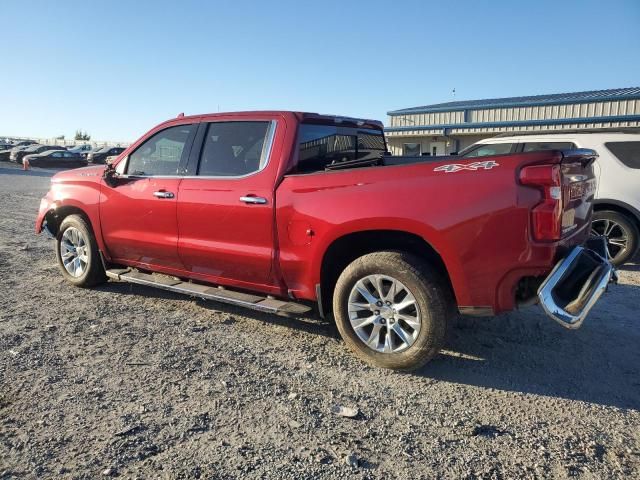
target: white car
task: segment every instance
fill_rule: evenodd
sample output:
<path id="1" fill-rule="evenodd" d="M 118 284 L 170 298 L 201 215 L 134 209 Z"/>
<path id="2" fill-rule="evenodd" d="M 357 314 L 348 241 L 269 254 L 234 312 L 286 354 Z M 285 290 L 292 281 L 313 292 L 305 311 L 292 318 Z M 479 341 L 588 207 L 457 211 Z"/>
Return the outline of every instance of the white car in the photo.
<path id="1" fill-rule="evenodd" d="M 491 155 L 551 149 L 562 150 L 576 148 L 586 148 L 595 150 L 599 156 L 596 163 L 596 173 L 598 181 L 592 226 L 593 233 L 606 236 L 609 256 L 613 264 L 618 266 L 628 261 L 637 253 L 640 241 L 640 134 L 609 132 L 595 133 L 548 133 L 501 136 L 481 140 L 457 154 L 465 159 Z"/>
<path id="2" fill-rule="evenodd" d="M 89 144 L 80 144 L 82 145 L 77 145 L 68 149 L 68 151 L 75 153 L 81 154 L 85 154 L 89 152 L 93 147 Z"/>

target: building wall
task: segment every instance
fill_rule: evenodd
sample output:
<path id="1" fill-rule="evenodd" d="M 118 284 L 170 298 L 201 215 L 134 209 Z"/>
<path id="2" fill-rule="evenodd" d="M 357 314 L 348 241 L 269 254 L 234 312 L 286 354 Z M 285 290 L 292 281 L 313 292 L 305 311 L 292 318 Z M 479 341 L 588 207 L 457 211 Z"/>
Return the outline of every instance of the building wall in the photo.
<path id="1" fill-rule="evenodd" d="M 399 131 L 385 131 L 389 148 L 393 155 L 402 155 L 403 143 L 420 143 L 423 152 L 429 152 L 434 142 L 446 142 L 446 154 L 463 149 L 481 139 L 507 132 L 517 133 L 521 132 L 542 131 L 587 130 L 640 128 L 640 121 L 635 120 L 631 121 L 606 121 L 606 117 L 640 115 L 640 99 L 627 99 L 589 102 L 577 102 L 569 104 L 487 108 L 468 108 L 461 110 L 424 113 L 395 114 L 389 116 L 388 128 L 401 127 Z M 519 125 L 504 125 L 504 122 L 520 122 L 525 124 Z M 544 122 L 547 120 L 563 122 L 558 124 Z M 574 123 L 568 123 L 572 119 L 581 120 Z M 586 121 L 593 118 L 593 122 Z"/>
<path id="2" fill-rule="evenodd" d="M 585 102 L 561 105 L 547 105 L 537 106 L 469 109 L 460 111 L 452 111 L 395 115 L 389 116 L 389 127 L 398 127 L 454 125 L 468 123 L 505 122 L 583 118 L 604 117 L 640 114 L 640 99 L 598 102 Z"/>

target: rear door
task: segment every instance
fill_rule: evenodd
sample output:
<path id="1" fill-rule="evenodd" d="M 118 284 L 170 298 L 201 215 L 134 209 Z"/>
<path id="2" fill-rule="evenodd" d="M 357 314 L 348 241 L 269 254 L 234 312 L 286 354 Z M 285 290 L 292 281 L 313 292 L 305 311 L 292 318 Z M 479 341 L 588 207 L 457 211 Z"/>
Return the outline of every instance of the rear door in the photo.
<path id="1" fill-rule="evenodd" d="M 276 158 L 270 159 L 278 122 L 271 118 L 258 116 L 249 119 L 208 122 L 201 124 L 199 135 L 202 141 L 195 140 L 200 149 L 192 155 L 193 162 L 189 176 L 185 177 L 180 186 L 178 207 L 179 253 L 181 260 L 192 276 L 216 283 L 256 288 L 276 286 L 276 282 L 271 274 L 274 255 L 274 186 L 279 164 Z"/>
<path id="2" fill-rule="evenodd" d="M 177 221 L 177 207 L 178 193 L 184 167 L 189 156 L 197 128 L 197 123 L 170 126 L 153 134 L 142 143 L 125 159 L 118 163 L 116 169 L 120 174 L 112 187 L 103 182 L 100 203 L 100 218 L 104 241 L 111 257 L 117 262 L 142 266 L 161 267 L 176 270 L 185 269 L 177 253 L 178 234 Z"/>

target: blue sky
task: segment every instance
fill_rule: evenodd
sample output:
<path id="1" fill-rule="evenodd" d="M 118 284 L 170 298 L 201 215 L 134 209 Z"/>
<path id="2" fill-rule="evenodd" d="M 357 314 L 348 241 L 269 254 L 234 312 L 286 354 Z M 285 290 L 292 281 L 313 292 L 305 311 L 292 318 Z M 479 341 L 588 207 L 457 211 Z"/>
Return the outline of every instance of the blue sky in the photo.
<path id="1" fill-rule="evenodd" d="M 3 0 L 1 7 L 0 50 L 2 57 L 0 80 L 0 135 L 69 136 L 80 127 L 98 139 L 133 140 L 157 123 L 178 114 L 257 109 L 289 109 L 384 119 L 388 110 L 452 100 L 451 89 L 456 88 L 456 100 L 636 86 L 640 86 L 640 1 L 437 1 L 308 1 L 132 1 L 57 1 Z"/>

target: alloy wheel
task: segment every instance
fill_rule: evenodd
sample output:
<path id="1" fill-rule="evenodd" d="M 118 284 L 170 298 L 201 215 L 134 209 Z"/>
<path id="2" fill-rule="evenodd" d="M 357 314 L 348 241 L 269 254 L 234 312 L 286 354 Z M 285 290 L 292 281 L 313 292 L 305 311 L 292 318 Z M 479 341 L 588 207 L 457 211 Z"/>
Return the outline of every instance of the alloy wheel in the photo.
<path id="1" fill-rule="evenodd" d="M 391 276 L 379 274 L 373 274 L 362 278 L 357 281 L 351 290 L 348 302 L 348 312 L 351 326 L 358 337 L 366 346 L 380 353 L 396 353 L 407 349 L 416 341 L 421 327 L 421 317 L 418 305 L 414 296 L 406 286 Z"/>
<path id="2" fill-rule="evenodd" d="M 591 231 L 592 235 L 601 236 L 605 237 L 606 242 L 608 259 L 611 261 L 620 256 L 624 255 L 629 246 L 629 232 L 620 224 L 612 220 L 604 218 L 599 219 L 594 219 L 592 222 Z"/>
<path id="3" fill-rule="evenodd" d="M 83 275 L 87 268 L 88 262 L 88 251 L 89 247 L 81 231 L 71 226 L 64 231 L 60 243 L 60 252 L 63 265 L 67 272 L 74 277 L 79 277 Z"/>

